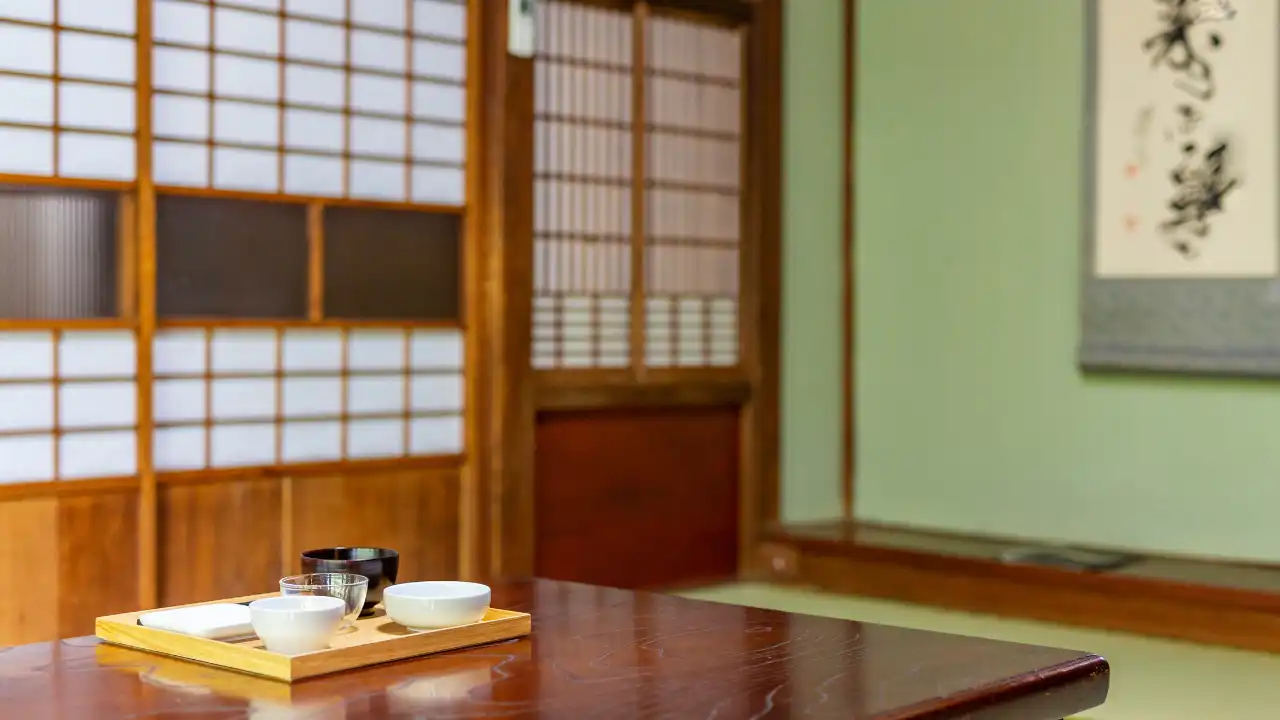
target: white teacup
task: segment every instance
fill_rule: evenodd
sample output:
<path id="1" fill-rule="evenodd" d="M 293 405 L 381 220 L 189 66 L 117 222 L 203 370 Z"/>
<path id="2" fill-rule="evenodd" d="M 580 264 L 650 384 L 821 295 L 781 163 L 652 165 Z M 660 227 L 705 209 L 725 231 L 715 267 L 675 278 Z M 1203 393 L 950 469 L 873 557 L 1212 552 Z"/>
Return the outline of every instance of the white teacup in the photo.
<path id="1" fill-rule="evenodd" d="M 489 608 L 491 593 L 489 586 L 476 583 L 457 581 L 425 581 L 393 585 L 383 590 L 383 602 L 388 618 L 412 630 L 426 630 L 470 624 L 482 620 Z"/>
<path id="2" fill-rule="evenodd" d="M 281 596 L 261 599 L 251 602 L 249 607 L 253 629 L 269 651 L 289 655 L 319 651 L 328 647 L 330 639 L 339 628 L 343 620 L 346 604 L 342 598 L 324 596 Z"/>

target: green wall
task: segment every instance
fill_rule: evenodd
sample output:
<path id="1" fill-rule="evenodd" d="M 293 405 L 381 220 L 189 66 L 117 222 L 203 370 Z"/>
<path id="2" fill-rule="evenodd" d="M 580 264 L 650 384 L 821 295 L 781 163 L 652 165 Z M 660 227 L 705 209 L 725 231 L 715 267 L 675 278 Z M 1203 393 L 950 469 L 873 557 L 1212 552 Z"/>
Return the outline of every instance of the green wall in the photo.
<path id="1" fill-rule="evenodd" d="M 967 532 L 1012 535 L 1157 551 L 1280 560 L 1280 385 L 1181 378 L 1083 377 L 1075 366 L 1080 237 L 1084 0 L 861 0 L 857 127 L 858 515 L 861 519 Z M 827 186 L 839 180 L 829 155 L 838 144 L 839 0 L 790 0 L 788 39 L 788 178 L 784 334 L 784 511 L 788 519 L 836 516 L 838 489 L 830 470 L 839 450 L 829 426 L 837 421 L 839 286 L 830 284 L 838 258 L 838 207 Z"/>
<path id="2" fill-rule="evenodd" d="M 841 178 L 842 0 L 784 0 L 785 15 L 784 60 L 784 173 L 782 353 L 781 512 L 786 521 L 824 519 L 839 514 L 840 433 L 840 299 L 840 212 Z"/>

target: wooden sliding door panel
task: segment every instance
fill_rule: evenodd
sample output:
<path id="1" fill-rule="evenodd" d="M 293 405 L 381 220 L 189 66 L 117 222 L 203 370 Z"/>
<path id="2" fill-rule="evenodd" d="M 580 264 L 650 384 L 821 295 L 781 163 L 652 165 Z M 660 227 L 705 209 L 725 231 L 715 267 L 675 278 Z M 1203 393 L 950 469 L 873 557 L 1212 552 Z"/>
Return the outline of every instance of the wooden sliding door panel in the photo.
<path id="1" fill-rule="evenodd" d="M 73 637 L 92 634 L 96 616 L 130 611 L 137 608 L 138 557 L 137 553 L 138 507 L 136 492 L 131 488 L 124 490 L 58 497 L 58 596 L 59 637 Z"/>
<path id="2" fill-rule="evenodd" d="M 646 587 L 732 576 L 737 570 L 738 516 L 738 451 L 739 411 L 735 408 L 667 409 L 630 409 L 590 412 L 549 413 L 540 415 L 536 435 L 535 493 L 537 574 L 545 577 L 625 587 Z"/>
<path id="3" fill-rule="evenodd" d="M 168 606 L 267 592 L 278 589 L 278 581 L 283 574 L 280 561 L 281 523 L 281 490 L 279 480 L 273 477 L 162 485 L 159 492 L 159 605 Z"/>
<path id="4" fill-rule="evenodd" d="M 459 480 L 457 471 L 401 470 L 291 478 L 291 483 L 292 563 L 288 568 L 291 573 L 298 567 L 297 554 L 311 548 L 342 546 L 374 546 L 399 550 L 401 557 L 399 581 L 456 578 L 458 569 L 459 505 Z"/>
<path id="5" fill-rule="evenodd" d="M 0 595 L 0 647 L 50 640 L 58 636 L 59 613 L 50 611 L 51 606 L 56 607 L 60 591 L 60 567 L 55 557 L 58 551 L 58 499 L 53 496 L 0 502 L 0 560 L 7 574 L 17 581 L 7 586 L 12 589 Z"/>

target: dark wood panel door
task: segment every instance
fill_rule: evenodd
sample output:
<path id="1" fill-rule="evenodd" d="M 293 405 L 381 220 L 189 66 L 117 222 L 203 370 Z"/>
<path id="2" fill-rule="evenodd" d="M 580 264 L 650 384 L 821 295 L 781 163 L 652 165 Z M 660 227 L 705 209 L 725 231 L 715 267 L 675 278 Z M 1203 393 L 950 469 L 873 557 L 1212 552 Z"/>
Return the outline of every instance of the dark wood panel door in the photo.
<path id="1" fill-rule="evenodd" d="M 628 588 L 668 586 L 729 578 L 737 572 L 739 481 L 739 412 L 737 408 L 696 408 L 676 409 L 622 408 L 599 411 L 545 412 L 537 418 L 535 458 L 536 573 L 543 577 Z"/>

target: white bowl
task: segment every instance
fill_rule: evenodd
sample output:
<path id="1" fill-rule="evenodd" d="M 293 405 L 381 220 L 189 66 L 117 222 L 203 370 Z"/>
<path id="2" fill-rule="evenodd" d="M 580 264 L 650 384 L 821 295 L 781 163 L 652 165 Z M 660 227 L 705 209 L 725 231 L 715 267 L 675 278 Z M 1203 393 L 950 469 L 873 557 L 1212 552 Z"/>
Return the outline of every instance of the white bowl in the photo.
<path id="1" fill-rule="evenodd" d="M 253 629 L 269 651 L 290 655 L 312 652 L 327 648 L 330 639 L 342 623 L 346 605 L 343 599 L 329 596 L 282 596 L 261 599 L 251 602 L 249 608 Z"/>
<path id="2" fill-rule="evenodd" d="M 489 586 L 475 583 L 456 581 L 427 581 L 392 585 L 383 591 L 383 601 L 387 616 L 396 622 L 412 630 L 426 630 L 470 624 L 482 620 L 489 608 L 491 593 Z"/>

